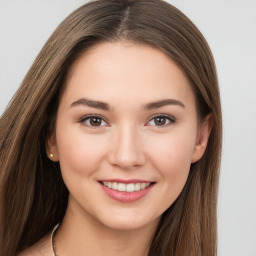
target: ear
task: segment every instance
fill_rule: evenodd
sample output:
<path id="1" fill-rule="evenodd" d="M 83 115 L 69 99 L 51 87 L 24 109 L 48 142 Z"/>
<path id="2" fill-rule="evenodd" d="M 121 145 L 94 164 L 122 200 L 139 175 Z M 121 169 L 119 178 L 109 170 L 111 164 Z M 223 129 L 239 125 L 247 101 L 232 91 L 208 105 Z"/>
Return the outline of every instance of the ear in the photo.
<path id="1" fill-rule="evenodd" d="M 45 142 L 46 152 L 47 155 L 50 160 L 55 162 L 59 161 L 59 156 L 57 147 L 56 138 L 55 134 L 53 134 L 48 137 L 47 137 Z"/>
<path id="2" fill-rule="evenodd" d="M 201 159 L 205 152 L 210 134 L 212 129 L 213 123 L 213 117 L 211 113 L 204 118 L 203 122 L 199 125 L 197 137 L 191 162 L 194 163 Z"/>

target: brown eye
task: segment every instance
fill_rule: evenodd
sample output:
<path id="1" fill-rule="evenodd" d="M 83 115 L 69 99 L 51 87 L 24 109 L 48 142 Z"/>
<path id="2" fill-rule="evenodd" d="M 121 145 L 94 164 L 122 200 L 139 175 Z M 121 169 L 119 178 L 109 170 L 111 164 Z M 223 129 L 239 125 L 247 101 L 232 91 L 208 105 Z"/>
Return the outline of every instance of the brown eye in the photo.
<path id="1" fill-rule="evenodd" d="M 89 121 L 91 126 L 100 126 L 102 122 L 102 119 L 98 117 L 93 117 L 89 118 Z"/>
<path id="2" fill-rule="evenodd" d="M 99 128 L 103 126 L 107 126 L 107 124 L 102 117 L 98 116 L 90 115 L 91 116 L 87 116 L 83 118 L 80 122 L 85 125 L 92 128 Z"/>
<path id="3" fill-rule="evenodd" d="M 159 127 L 163 126 L 163 127 L 175 122 L 175 120 L 172 116 L 166 115 L 158 115 L 160 116 L 156 116 L 151 119 L 147 124 L 147 125 L 154 126 L 161 126 Z"/>
<path id="4" fill-rule="evenodd" d="M 155 117 L 154 119 L 155 125 L 160 126 L 165 125 L 167 120 L 165 117 Z"/>

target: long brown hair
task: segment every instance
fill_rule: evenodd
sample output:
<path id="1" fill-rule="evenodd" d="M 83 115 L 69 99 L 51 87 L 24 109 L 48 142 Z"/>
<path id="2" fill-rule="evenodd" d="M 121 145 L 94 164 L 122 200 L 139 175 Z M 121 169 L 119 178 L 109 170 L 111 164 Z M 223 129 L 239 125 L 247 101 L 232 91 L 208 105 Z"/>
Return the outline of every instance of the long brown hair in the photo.
<path id="1" fill-rule="evenodd" d="M 67 206 L 68 192 L 61 177 L 59 164 L 51 162 L 47 157 L 45 151 L 45 136 L 54 130 L 55 118 L 61 89 L 69 67 L 80 54 L 91 46 L 102 41 L 110 41 L 124 40 L 142 44 L 147 44 L 162 50 L 182 68 L 191 82 L 197 101 L 198 116 L 202 118 L 211 112 L 213 117 L 213 126 L 206 151 L 201 160 L 191 165 L 190 173 L 186 184 L 181 194 L 173 204 L 163 215 L 150 248 L 149 255 L 172 256 L 216 256 L 217 247 L 216 208 L 221 147 L 222 127 L 220 99 L 215 64 L 209 47 L 203 36 L 191 21 L 181 12 L 166 2 L 159 0 L 97 0 L 84 5 L 79 8 L 63 21 L 48 40 L 30 69 L 17 92 L 1 118 L 0 125 L 0 250 L 0 256 L 12 256 L 36 242 L 51 230 L 53 226 L 62 220 Z"/>

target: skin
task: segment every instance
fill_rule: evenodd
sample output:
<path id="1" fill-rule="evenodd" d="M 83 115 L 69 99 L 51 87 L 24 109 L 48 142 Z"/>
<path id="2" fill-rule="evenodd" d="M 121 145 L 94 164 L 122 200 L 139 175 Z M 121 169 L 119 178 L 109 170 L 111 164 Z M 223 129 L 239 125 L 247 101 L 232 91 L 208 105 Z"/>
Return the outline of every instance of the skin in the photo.
<path id="1" fill-rule="evenodd" d="M 148 250 L 162 213 L 171 206 L 181 192 L 186 182 L 189 172 L 191 163 L 198 161 L 205 151 L 211 128 L 211 116 L 200 122 L 198 120 L 194 95 L 189 81 L 183 71 L 168 57 L 161 51 L 153 47 L 124 42 L 98 44 L 87 51 L 76 60 L 69 71 L 58 109 L 55 133 L 45 141 L 48 154 L 53 153 L 52 161 L 59 161 L 63 178 L 70 192 L 68 207 L 62 224 L 56 235 L 56 248 L 59 255 L 147 255 Z M 105 193 L 99 181 L 109 179 L 139 179 L 154 182 L 150 192 L 140 199 L 132 202 L 123 202 L 113 199 Z M 108 104 L 109 110 L 99 108 L 95 106 L 87 106 L 82 98 L 92 101 L 100 101 Z M 173 99 L 167 104 L 149 107 L 149 103 L 161 101 L 167 99 Z M 95 115 L 99 116 L 97 127 L 87 115 Z M 157 120 L 156 115 L 163 117 Z"/>

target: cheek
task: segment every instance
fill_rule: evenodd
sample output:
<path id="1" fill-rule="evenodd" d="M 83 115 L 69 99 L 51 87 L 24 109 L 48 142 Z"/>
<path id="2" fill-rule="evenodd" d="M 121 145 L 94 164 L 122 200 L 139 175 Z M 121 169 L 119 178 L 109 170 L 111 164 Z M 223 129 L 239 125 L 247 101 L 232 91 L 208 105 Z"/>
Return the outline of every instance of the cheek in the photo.
<path id="1" fill-rule="evenodd" d="M 162 212 L 169 208 L 175 201 L 178 197 L 182 191 L 187 181 L 188 176 L 190 171 L 192 150 L 192 145 L 186 140 L 182 140 L 170 139 L 165 141 L 165 143 L 154 144 L 154 151 L 151 153 L 155 155 L 151 159 L 154 164 L 154 168 L 157 169 L 159 175 L 159 194 L 163 195 L 159 201 L 161 208 Z"/>
<path id="2" fill-rule="evenodd" d="M 176 135 L 168 137 L 168 136 L 164 137 L 160 140 L 154 140 L 151 144 L 155 146 L 151 148 L 150 153 L 153 158 L 159 163 L 164 166 L 170 166 L 168 167 L 175 166 L 180 166 L 189 164 L 190 166 L 193 153 L 193 152 L 195 144 L 195 139 L 186 137 L 187 136 L 174 136 Z"/>
<path id="3" fill-rule="evenodd" d="M 190 170 L 191 163 L 190 158 L 191 152 L 186 149 L 188 148 L 180 146 L 181 147 L 175 146 L 171 146 L 164 152 L 160 162 L 159 163 L 159 169 L 163 178 L 165 182 L 176 195 L 176 191 L 178 196 L 185 184 Z"/>
<path id="4" fill-rule="evenodd" d="M 196 136 L 187 136 L 183 133 L 179 134 L 178 133 L 171 136 L 166 136 L 161 139 L 156 140 L 151 143 L 155 147 L 151 147 L 149 154 L 155 167 L 158 171 L 161 177 L 164 181 L 166 185 L 170 187 L 174 191 L 180 192 L 185 184 L 190 170 L 191 162 L 192 157 L 195 144 L 195 140 Z"/>
<path id="5" fill-rule="evenodd" d="M 70 174 L 80 177 L 80 176 L 89 175 L 95 171 L 98 167 L 105 154 L 104 145 L 102 145 L 102 140 L 96 136 L 92 136 L 84 134 L 80 129 L 68 130 L 60 129 L 59 134 L 57 138 L 58 152 L 59 156 L 59 160 L 63 176 Z"/>

